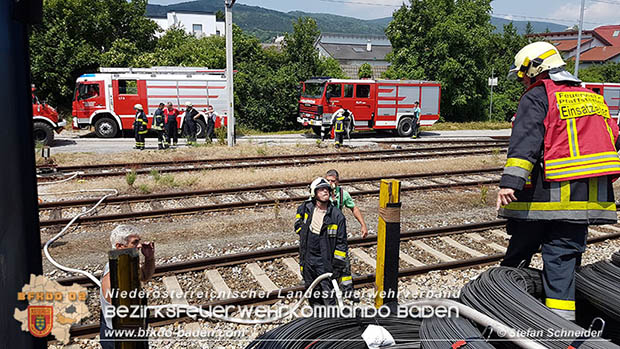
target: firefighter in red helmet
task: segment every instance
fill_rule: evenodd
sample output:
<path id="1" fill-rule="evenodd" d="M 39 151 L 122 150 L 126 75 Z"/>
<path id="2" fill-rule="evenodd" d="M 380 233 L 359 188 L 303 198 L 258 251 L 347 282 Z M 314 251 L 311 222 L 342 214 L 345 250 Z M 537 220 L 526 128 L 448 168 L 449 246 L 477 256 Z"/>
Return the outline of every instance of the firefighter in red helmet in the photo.
<path id="1" fill-rule="evenodd" d="M 542 245 L 543 271 L 543 283 L 547 306 L 562 317 L 575 320 L 575 272 L 585 248 L 588 225 L 616 223 L 617 219 L 612 180 L 620 175 L 620 159 L 617 152 L 618 130 L 602 97 L 580 86 L 580 81 L 564 69 L 565 64 L 556 48 L 547 42 L 536 42 L 526 46 L 517 53 L 509 76 L 515 76 L 527 88 L 520 100 L 512 131 L 506 165 L 500 182 L 497 203 L 499 216 L 508 219 L 507 231 L 511 238 L 505 258 L 501 264 L 505 266 L 518 266 L 524 261 L 529 264 L 531 257 Z"/>

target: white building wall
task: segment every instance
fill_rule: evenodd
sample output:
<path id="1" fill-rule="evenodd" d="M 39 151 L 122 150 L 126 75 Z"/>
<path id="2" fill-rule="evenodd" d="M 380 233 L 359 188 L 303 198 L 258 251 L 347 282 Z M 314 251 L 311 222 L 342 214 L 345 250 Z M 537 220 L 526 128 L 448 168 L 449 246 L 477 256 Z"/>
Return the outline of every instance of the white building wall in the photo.
<path id="1" fill-rule="evenodd" d="M 150 18 L 153 20 L 165 31 L 174 26 L 184 29 L 186 33 L 193 34 L 198 37 L 217 35 L 224 36 L 225 34 L 225 27 L 224 22 L 217 22 L 215 14 L 197 13 L 169 12 L 167 14 L 167 18 Z"/>

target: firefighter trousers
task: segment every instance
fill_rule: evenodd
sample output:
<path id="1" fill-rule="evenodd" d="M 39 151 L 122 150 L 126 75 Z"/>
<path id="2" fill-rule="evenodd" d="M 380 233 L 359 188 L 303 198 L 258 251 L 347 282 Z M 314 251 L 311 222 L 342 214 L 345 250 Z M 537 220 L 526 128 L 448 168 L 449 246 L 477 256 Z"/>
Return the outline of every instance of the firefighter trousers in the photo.
<path id="1" fill-rule="evenodd" d="M 147 132 L 146 130 L 142 131 L 141 131 L 139 127 L 134 127 L 134 135 L 136 143 L 136 148 L 139 149 L 144 149 L 145 147 L 145 135 Z"/>
<path id="2" fill-rule="evenodd" d="M 345 132 L 335 132 L 335 145 L 338 147 L 342 145 L 343 145 L 343 143 Z"/>
<path id="3" fill-rule="evenodd" d="M 315 306 L 336 305 L 335 293 L 331 284 L 331 279 L 328 278 L 321 281 L 313 290 L 308 300 L 311 306 Z M 306 291 L 315 279 L 326 272 L 320 259 L 322 257 L 311 258 L 316 260 L 311 263 L 306 263 L 302 271 L 302 272 L 305 287 Z"/>
<path id="4" fill-rule="evenodd" d="M 183 131 L 185 135 L 187 138 L 187 143 L 190 144 L 194 144 L 196 143 L 196 139 L 197 127 L 195 122 L 189 122 L 185 121 L 183 125 Z"/>
<path id="5" fill-rule="evenodd" d="M 542 247 L 543 271 L 543 283 L 547 306 L 555 312 L 569 320 L 575 320 L 575 272 L 581 261 L 581 255 L 585 251 L 587 230 L 588 226 L 584 224 L 579 224 L 557 221 L 527 221 L 509 220 L 507 224 L 507 233 L 511 236 L 505 259 L 501 262 L 502 266 L 518 267 L 524 261 L 523 266 L 528 266 L 533 255 Z"/>
<path id="6" fill-rule="evenodd" d="M 158 141 L 158 149 L 164 149 L 169 147 L 169 143 L 167 139 L 167 135 L 165 131 L 163 130 L 158 130 L 157 132 L 156 130 Z"/>
<path id="7" fill-rule="evenodd" d="M 212 121 L 208 121 L 207 123 L 205 135 L 205 141 L 211 143 L 213 138 L 214 138 L 214 129 L 215 123 Z"/>
<path id="8" fill-rule="evenodd" d="M 168 137 L 168 141 L 171 142 L 173 141 L 173 145 L 177 145 L 178 141 L 178 126 L 176 121 L 169 121 L 166 125 L 166 130 Z"/>

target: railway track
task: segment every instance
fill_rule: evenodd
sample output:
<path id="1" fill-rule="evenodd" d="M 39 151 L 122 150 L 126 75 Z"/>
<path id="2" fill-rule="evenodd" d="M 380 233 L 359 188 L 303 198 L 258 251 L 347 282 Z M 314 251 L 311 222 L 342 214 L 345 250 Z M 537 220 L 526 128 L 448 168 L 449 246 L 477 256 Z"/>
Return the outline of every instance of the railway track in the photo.
<path id="1" fill-rule="evenodd" d="M 234 158 L 224 159 L 220 158 L 167 161 L 160 161 L 140 163 L 124 163 L 66 166 L 60 166 L 52 168 L 37 168 L 40 173 L 38 181 L 54 180 L 78 171 L 80 178 L 87 178 L 125 176 L 129 171 L 138 174 L 148 174 L 155 170 L 161 173 L 182 172 L 227 169 L 240 169 L 258 167 L 268 167 L 301 166 L 329 162 L 348 161 L 407 160 L 422 159 L 434 157 L 447 157 L 490 154 L 505 151 L 506 142 L 502 141 L 465 145 L 460 144 L 447 147 L 432 147 L 343 152 L 337 153 L 332 152 L 308 154 L 281 155 Z"/>
<path id="2" fill-rule="evenodd" d="M 155 277 L 162 277 L 162 287 L 169 292 L 181 290 L 225 295 L 253 288 L 267 296 L 227 297 L 217 298 L 204 303 L 204 299 L 181 299 L 181 303 L 207 307 L 217 305 L 244 305 L 277 302 L 279 296 L 304 290 L 296 258 L 298 246 L 285 247 L 233 254 L 161 265 L 156 268 Z M 399 278 L 423 274 L 433 271 L 483 266 L 501 260 L 505 253 L 508 237 L 503 228 L 506 220 L 497 220 L 478 223 L 410 231 L 401 234 Z M 349 252 L 353 269 L 353 281 L 356 288 L 370 287 L 374 284 L 376 237 L 349 239 Z M 605 225 L 589 229 L 588 243 L 594 243 L 620 238 L 620 227 L 616 225 Z M 98 333 L 99 325 L 95 323 L 71 327 L 71 337 L 92 337 Z M 65 286 L 77 283 L 92 287 L 91 281 L 83 276 L 56 280 Z M 162 326 L 184 318 L 160 319 L 149 320 L 150 326 Z M 198 276 L 203 279 L 202 283 L 188 283 L 188 279 L 180 277 L 186 273 L 193 273 L 189 279 L 193 281 Z"/>
<path id="3" fill-rule="evenodd" d="M 161 193 L 142 195 L 127 195 L 108 198 L 93 215 L 80 218 L 80 224 L 152 218 L 175 215 L 182 215 L 221 210 L 276 205 L 307 200 L 307 182 L 251 186 L 222 189 Z M 497 184 L 502 167 L 485 169 L 412 174 L 400 174 L 383 176 L 354 178 L 342 181 L 342 185 L 352 196 L 375 195 L 379 193 L 379 181 L 383 178 L 393 178 L 403 181 L 401 191 L 416 191 Z M 39 205 L 40 219 L 40 228 L 49 227 L 68 223 L 74 215 L 85 210 L 96 202 L 98 198 L 44 202 Z"/>

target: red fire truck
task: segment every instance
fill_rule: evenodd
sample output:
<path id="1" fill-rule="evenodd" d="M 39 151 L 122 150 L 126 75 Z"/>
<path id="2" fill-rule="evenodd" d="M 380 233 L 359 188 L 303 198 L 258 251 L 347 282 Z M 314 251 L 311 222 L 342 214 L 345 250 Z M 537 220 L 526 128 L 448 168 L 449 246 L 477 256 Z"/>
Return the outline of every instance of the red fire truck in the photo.
<path id="1" fill-rule="evenodd" d="M 66 124 L 66 121 L 59 119 L 59 115 L 57 111 L 46 103 L 45 102 L 41 103 L 35 93 L 34 84 L 31 89 L 32 101 L 33 129 L 34 142 L 45 145 L 51 145 L 54 138 L 54 132 L 59 133 L 61 132 Z"/>
<path id="2" fill-rule="evenodd" d="M 598 94 L 603 96 L 606 103 L 608 105 L 611 116 L 617 120 L 620 109 L 620 83 L 597 83 L 583 82 L 582 86 L 589 89 Z"/>
<path id="3" fill-rule="evenodd" d="M 216 128 L 226 121 L 225 118 L 228 102 L 224 70 L 211 70 L 206 68 L 184 67 L 155 67 L 151 68 L 100 68 L 100 73 L 84 74 L 77 79 L 73 103 L 73 125 L 75 129 L 93 126 L 98 137 L 106 138 L 115 137 L 120 130 L 132 130 L 135 113 L 133 106 L 140 103 L 144 108 L 151 126 L 153 113 L 160 103 L 171 103 L 182 112 L 178 119 L 179 130 L 182 130 L 185 102 L 191 102 L 194 108 L 200 111 L 206 109 L 207 105 L 212 105 L 216 113 L 224 118 L 217 117 Z M 205 120 L 198 119 L 198 135 L 203 136 L 206 129 Z"/>
<path id="4" fill-rule="evenodd" d="M 314 132 L 319 136 L 322 126 L 333 126 L 332 114 L 341 107 L 350 110 L 353 114 L 353 125 L 355 130 L 394 130 L 401 136 L 410 136 L 412 132 L 412 119 L 415 101 L 419 101 L 421 110 L 420 126 L 429 126 L 435 123 L 439 118 L 441 90 L 441 86 L 439 82 L 411 80 L 371 80 L 365 79 L 357 80 L 322 78 L 313 78 L 302 83 L 302 90 L 299 102 L 299 113 L 296 120 L 304 126 L 311 126 Z"/>

